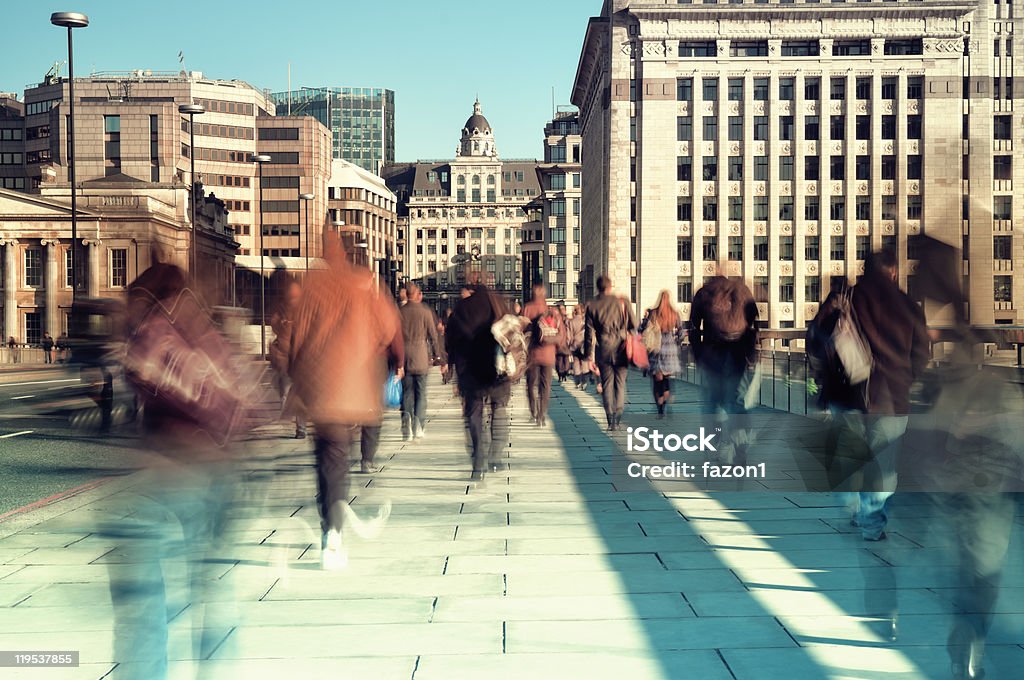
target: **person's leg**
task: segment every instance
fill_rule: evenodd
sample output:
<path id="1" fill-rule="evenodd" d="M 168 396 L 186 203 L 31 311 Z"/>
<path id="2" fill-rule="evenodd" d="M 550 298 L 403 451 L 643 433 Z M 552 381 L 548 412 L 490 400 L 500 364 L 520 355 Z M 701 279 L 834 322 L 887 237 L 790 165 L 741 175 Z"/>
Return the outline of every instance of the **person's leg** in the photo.
<path id="1" fill-rule="evenodd" d="M 615 420 L 615 397 L 614 393 L 615 385 L 615 368 L 610 364 L 603 364 L 599 366 L 600 372 L 599 376 L 602 395 L 602 400 L 605 411 L 609 429 L 614 429 L 616 425 Z"/>
<path id="2" fill-rule="evenodd" d="M 511 394 L 511 384 L 505 382 L 493 387 L 490 391 L 491 425 L 491 436 L 489 458 L 489 466 L 492 471 L 497 469 L 508 448 L 510 424 L 510 417 L 508 411 L 508 406 Z"/>
<path id="3" fill-rule="evenodd" d="M 531 362 L 528 365 L 526 372 L 526 381 L 527 399 L 532 421 L 537 421 L 539 416 L 538 411 L 538 401 L 537 396 L 539 377 L 539 371 L 540 367 L 536 364 Z"/>
<path id="4" fill-rule="evenodd" d="M 624 366 L 614 368 L 615 413 L 616 425 L 620 425 L 625 406 L 626 384 L 628 372 L 628 367 Z"/>
<path id="5" fill-rule="evenodd" d="M 486 466 L 486 456 L 482 449 L 485 392 L 480 389 L 475 389 L 465 394 L 464 407 L 464 414 L 470 436 L 472 462 L 474 475 L 483 472 Z"/>
<path id="6" fill-rule="evenodd" d="M 368 425 L 361 428 L 360 442 L 361 462 L 361 470 L 365 473 L 373 471 L 374 461 L 376 453 L 379 447 L 379 443 L 381 430 L 381 425 Z"/>
<path id="7" fill-rule="evenodd" d="M 538 417 L 542 425 L 545 422 L 548 410 L 550 399 L 552 384 L 552 367 L 540 366 L 538 386 Z"/>
<path id="8" fill-rule="evenodd" d="M 349 457 L 354 435 L 354 427 L 347 425 L 317 423 L 315 453 L 317 473 L 317 499 L 321 520 L 321 525 L 324 531 L 341 530 L 344 516 L 340 505 L 348 502 L 348 473 L 350 465 Z"/>
<path id="9" fill-rule="evenodd" d="M 899 448 L 908 423 L 908 416 L 869 416 L 867 428 L 867 441 L 871 454 L 871 460 L 865 467 L 863 487 L 859 494 L 859 508 L 856 519 L 865 540 L 878 540 L 883 536 L 888 517 L 886 504 L 895 491 L 897 482 L 896 467 Z"/>
<path id="10" fill-rule="evenodd" d="M 414 382 L 414 376 L 407 374 L 402 378 L 402 386 L 403 388 L 401 410 L 402 430 L 403 438 L 407 439 L 411 438 L 414 432 L 414 415 L 415 405 Z"/>
<path id="11" fill-rule="evenodd" d="M 426 392 L 427 386 L 427 376 L 422 374 L 413 376 L 413 380 L 415 393 L 415 405 L 414 412 L 416 431 L 419 436 L 423 436 L 425 429 L 425 418 L 427 406 L 427 396 Z"/>

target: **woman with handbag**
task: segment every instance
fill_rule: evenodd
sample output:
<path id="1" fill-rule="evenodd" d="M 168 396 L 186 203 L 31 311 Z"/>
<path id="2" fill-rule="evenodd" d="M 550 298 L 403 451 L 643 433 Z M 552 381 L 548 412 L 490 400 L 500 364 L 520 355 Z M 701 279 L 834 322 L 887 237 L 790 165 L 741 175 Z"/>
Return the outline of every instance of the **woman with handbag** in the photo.
<path id="1" fill-rule="evenodd" d="M 652 386 L 659 419 L 665 416 L 671 398 L 671 378 L 680 372 L 681 368 L 679 347 L 683 330 L 681 317 L 672 305 L 671 297 L 668 290 L 662 290 L 654 307 L 649 309 L 640 327 L 641 336 L 650 358 L 649 373 L 652 379 Z"/>

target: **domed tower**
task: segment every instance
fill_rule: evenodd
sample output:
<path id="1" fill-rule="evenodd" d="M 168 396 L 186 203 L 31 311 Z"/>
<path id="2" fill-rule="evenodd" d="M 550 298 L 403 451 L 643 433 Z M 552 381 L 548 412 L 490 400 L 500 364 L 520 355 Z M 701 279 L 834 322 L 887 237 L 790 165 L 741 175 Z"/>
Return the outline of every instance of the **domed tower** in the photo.
<path id="1" fill-rule="evenodd" d="M 489 123 L 483 115 L 480 103 L 478 99 L 474 103 L 473 113 L 466 122 L 462 131 L 460 147 L 457 153 L 458 157 L 497 157 L 497 152 L 493 132 Z"/>

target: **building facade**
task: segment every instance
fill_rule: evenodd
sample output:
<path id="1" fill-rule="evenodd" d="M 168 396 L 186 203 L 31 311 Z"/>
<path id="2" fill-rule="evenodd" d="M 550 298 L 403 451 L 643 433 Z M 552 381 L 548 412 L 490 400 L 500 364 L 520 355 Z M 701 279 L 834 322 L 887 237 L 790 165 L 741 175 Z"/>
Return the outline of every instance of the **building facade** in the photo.
<path id="1" fill-rule="evenodd" d="M 380 176 L 345 160 L 335 159 L 332 164 L 332 172 L 328 187 L 328 216 L 333 228 L 342 239 L 342 243 L 354 262 L 372 269 L 386 288 L 393 291 L 401 268 L 397 255 L 397 198 Z"/>
<path id="2" fill-rule="evenodd" d="M 595 276 L 605 272 L 638 305 L 652 305 L 660 289 L 674 290 L 686 314 L 693 292 L 719 268 L 750 283 L 764 324 L 772 328 L 803 327 L 838 279 L 854 281 L 870 251 L 889 247 L 899 254 L 900 283 L 913 291 L 917 261 L 909 237 L 922 232 L 963 249 L 970 318 L 976 324 L 1023 322 L 1024 278 L 1012 274 L 1023 244 L 1013 228 L 1024 216 L 1011 188 L 1021 180 L 1020 115 L 1014 107 L 1013 66 L 1019 57 L 1011 36 L 1022 28 L 1010 5 L 993 1 L 814 3 L 801 2 L 683 3 L 665 0 L 608 0 L 588 25 L 571 98 L 581 111 L 583 188 L 581 296 L 592 296 Z"/>
<path id="3" fill-rule="evenodd" d="M 293 90 L 271 94 L 270 98 L 276 105 L 277 115 L 307 115 L 316 118 L 332 132 L 332 158 L 348 161 L 379 175 L 383 166 L 395 162 L 395 94 L 392 90 L 380 88 L 338 87 L 323 87 Z"/>
<path id="4" fill-rule="evenodd" d="M 574 109 L 559 111 L 544 129 L 544 161 L 538 165 L 538 176 L 542 192 L 540 201 L 543 250 L 541 258 L 542 280 L 547 286 L 549 302 L 564 302 L 569 309 L 577 305 L 580 265 L 582 168 L 580 155 L 582 140 L 579 129 L 578 112 Z M 523 251 L 528 250 L 528 242 L 524 239 Z"/>
<path id="5" fill-rule="evenodd" d="M 416 282 L 422 287 L 426 301 L 439 310 L 454 303 L 465 281 L 477 278 L 508 299 L 520 298 L 523 292 L 520 274 L 520 243 L 525 225 L 530 222 L 525 207 L 540 196 L 536 160 L 508 160 L 499 158 L 494 133 L 478 101 L 463 128 L 455 159 L 396 164 L 384 168 L 384 177 L 399 201 L 398 249 L 403 265 L 403 277 Z"/>

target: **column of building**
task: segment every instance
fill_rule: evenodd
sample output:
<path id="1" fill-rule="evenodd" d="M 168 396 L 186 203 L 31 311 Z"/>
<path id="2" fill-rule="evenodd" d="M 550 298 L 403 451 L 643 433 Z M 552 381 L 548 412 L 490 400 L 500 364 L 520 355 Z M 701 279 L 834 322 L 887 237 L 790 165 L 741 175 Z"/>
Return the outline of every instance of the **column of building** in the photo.
<path id="1" fill-rule="evenodd" d="M 6 341 L 7 337 L 15 336 L 17 327 L 17 301 L 16 297 L 17 285 L 17 263 L 18 241 L 8 238 L 0 241 L 0 245 L 4 246 L 4 333 L 6 337 L 2 338 Z"/>
<path id="2" fill-rule="evenodd" d="M 56 239 L 42 239 L 41 244 L 46 250 L 46 262 L 45 269 L 46 275 L 45 290 L 46 321 L 44 330 L 56 338 L 60 333 L 60 321 L 57 297 L 59 268 L 57 254 L 60 242 Z"/>

